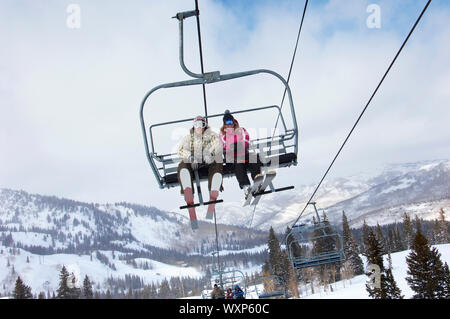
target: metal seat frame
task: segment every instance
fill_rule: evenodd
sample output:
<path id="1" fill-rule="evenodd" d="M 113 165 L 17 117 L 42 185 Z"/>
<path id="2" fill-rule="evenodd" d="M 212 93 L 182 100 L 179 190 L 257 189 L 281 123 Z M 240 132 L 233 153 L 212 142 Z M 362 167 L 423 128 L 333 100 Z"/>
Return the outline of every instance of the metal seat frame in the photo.
<path id="1" fill-rule="evenodd" d="M 150 90 L 144 97 L 141 103 L 140 112 L 140 120 L 146 155 L 148 161 L 160 188 L 168 188 L 178 186 L 178 182 L 174 182 L 168 183 L 165 177 L 176 172 L 178 164 L 181 160 L 176 154 L 158 154 L 155 150 L 152 131 L 156 127 L 185 122 L 191 122 L 193 118 L 184 119 L 150 125 L 146 128 L 146 122 L 144 118 L 144 110 L 147 101 L 152 94 L 161 89 L 210 84 L 261 74 L 268 74 L 274 76 L 282 82 L 286 89 L 293 123 L 292 128 L 287 128 L 280 106 L 273 105 L 255 108 L 249 108 L 233 112 L 230 114 L 238 114 L 248 112 L 253 112 L 273 108 L 277 110 L 281 120 L 283 131 L 279 135 L 270 137 L 251 140 L 251 151 L 259 153 L 262 161 L 269 160 L 281 155 L 291 153 L 295 154 L 292 160 L 286 163 L 281 163 L 279 167 L 285 167 L 293 165 L 297 165 L 298 141 L 298 130 L 294 106 L 290 88 L 288 84 L 284 78 L 276 72 L 265 69 L 260 69 L 242 72 L 227 74 L 221 74 L 217 71 L 200 74 L 193 73 L 185 66 L 183 48 L 183 23 L 184 19 L 197 15 L 198 11 L 193 10 L 179 13 L 175 16 L 179 21 L 179 62 L 184 72 L 195 79 L 163 84 L 157 86 Z M 200 182 L 206 179 L 198 176 L 197 174 L 195 179 L 198 189 L 200 186 Z M 223 114 L 208 115 L 207 118 L 212 118 L 222 116 Z M 233 176 L 233 174 L 225 174 L 224 177 L 228 177 Z M 204 202 L 200 199 L 200 203 Z"/>
<path id="2" fill-rule="evenodd" d="M 269 299 L 277 297 L 284 297 L 286 298 L 288 294 L 287 293 L 285 290 L 280 290 L 269 292 L 263 292 L 259 293 L 257 288 L 257 284 L 255 281 L 255 287 L 256 295 L 257 293 L 259 299 Z M 279 284 L 280 278 L 281 277 L 274 275 L 269 275 L 271 276 L 266 276 L 261 279 L 263 279 L 263 283 L 269 280 L 274 279 L 278 281 Z"/>
<path id="3" fill-rule="evenodd" d="M 286 245 L 290 262 L 294 269 L 300 269 L 339 262 L 342 262 L 345 258 L 342 237 L 335 228 L 330 225 L 325 225 L 320 219 L 315 202 L 310 202 L 309 204 L 314 206 L 315 211 L 318 222 L 314 225 L 309 225 L 302 224 L 293 226 L 290 232 L 286 237 Z M 323 252 L 309 256 L 295 256 L 293 250 L 293 244 L 296 243 L 300 245 L 304 245 L 310 242 L 317 240 L 325 239 L 326 238 L 333 238 L 336 242 L 338 249 L 334 251 L 329 251 Z M 320 233 L 320 236 L 315 234 Z"/>

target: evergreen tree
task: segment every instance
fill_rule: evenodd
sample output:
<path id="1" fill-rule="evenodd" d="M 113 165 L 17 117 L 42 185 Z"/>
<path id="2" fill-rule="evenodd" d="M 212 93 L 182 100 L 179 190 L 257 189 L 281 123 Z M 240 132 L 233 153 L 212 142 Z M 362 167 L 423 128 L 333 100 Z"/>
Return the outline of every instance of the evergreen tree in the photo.
<path id="1" fill-rule="evenodd" d="M 388 246 L 385 238 L 383 234 L 380 226 L 378 222 L 377 225 L 376 230 L 376 234 L 378 241 L 380 244 L 382 248 L 383 254 L 387 254 L 389 252 L 388 250 Z"/>
<path id="2" fill-rule="evenodd" d="M 133 293 L 131 287 L 130 287 L 127 293 L 125 298 L 128 299 L 133 299 Z"/>
<path id="3" fill-rule="evenodd" d="M 405 296 L 401 295 L 401 291 L 397 285 L 396 281 L 394 279 L 391 268 L 386 269 L 386 298 L 389 299 L 403 299 L 404 297 Z"/>
<path id="4" fill-rule="evenodd" d="M 271 273 L 279 278 L 281 284 L 286 291 L 290 289 L 295 285 L 296 279 L 295 273 L 289 261 L 287 254 L 283 253 L 280 246 L 279 242 L 272 227 L 271 227 L 269 231 L 269 238 L 268 242 L 269 254 L 269 262 Z M 298 291 L 292 291 L 293 295 L 298 295 Z"/>
<path id="5" fill-rule="evenodd" d="M 434 221 L 432 234 L 432 238 L 431 243 L 435 245 L 437 244 L 441 244 L 443 243 L 441 230 L 441 226 L 438 220 L 436 218 Z"/>
<path id="6" fill-rule="evenodd" d="M 282 277 L 283 273 L 284 273 L 283 268 L 282 258 L 282 254 L 279 242 L 272 227 L 271 227 L 269 231 L 268 250 L 269 248 L 269 263 L 272 274 L 278 276 Z"/>
<path id="7" fill-rule="evenodd" d="M 59 278 L 60 278 L 59 287 L 57 290 L 57 298 L 60 299 L 70 299 L 71 294 L 69 286 L 68 287 L 69 274 L 67 270 L 63 264 L 63 266 L 61 270 Z"/>
<path id="8" fill-rule="evenodd" d="M 393 231 L 394 235 L 394 250 L 395 252 L 399 252 L 405 250 L 404 242 L 402 238 L 402 236 L 397 223 L 396 223 Z"/>
<path id="9" fill-rule="evenodd" d="M 415 215 L 415 223 L 416 233 L 419 232 L 421 232 L 423 235 L 423 232 L 421 222 L 417 215 Z"/>
<path id="10" fill-rule="evenodd" d="M 403 216 L 403 224 L 405 245 L 406 249 L 410 249 L 413 241 L 413 227 L 409 215 L 405 212 Z"/>
<path id="11" fill-rule="evenodd" d="M 404 297 L 405 296 L 401 295 L 401 291 L 397 285 L 397 284 L 393 276 L 392 269 L 392 260 L 390 252 L 388 255 L 388 267 L 386 271 L 386 291 L 387 299 L 403 299 Z"/>
<path id="12" fill-rule="evenodd" d="M 377 265 L 381 273 L 377 274 L 372 270 L 371 270 L 365 274 L 370 278 L 374 278 L 375 283 L 379 280 L 379 286 L 375 285 L 371 282 L 366 283 L 366 289 L 371 297 L 375 299 L 384 299 L 388 298 L 387 293 L 386 281 L 385 270 L 383 263 L 383 255 L 382 246 L 379 242 L 376 235 L 371 230 L 367 237 L 365 244 L 366 249 L 365 256 L 367 257 L 368 269 L 370 269 L 372 265 Z M 379 278 L 377 278 L 375 277 L 379 275 Z"/>
<path id="13" fill-rule="evenodd" d="M 159 298 L 161 299 L 165 299 L 174 298 L 172 294 L 171 288 L 167 279 L 165 277 L 161 284 L 159 288 Z"/>
<path id="14" fill-rule="evenodd" d="M 412 298 L 419 299 L 428 299 L 445 298 L 445 292 L 446 288 L 445 281 L 445 270 L 442 262 L 440 258 L 440 254 L 436 248 L 431 248 L 425 236 L 419 231 L 416 235 L 414 239 L 410 254 L 406 258 L 408 268 L 406 280 L 411 288 L 416 294 Z"/>
<path id="15" fill-rule="evenodd" d="M 19 276 L 16 281 L 15 285 L 14 294 L 13 292 L 14 299 L 32 299 L 33 297 L 32 293 L 31 292 L 31 288 L 23 283 L 22 279 Z"/>
<path id="16" fill-rule="evenodd" d="M 79 299 L 81 295 L 81 289 L 77 287 L 76 286 L 76 279 L 73 273 L 70 275 L 64 265 L 63 266 L 60 273 L 60 279 L 59 286 L 57 290 L 57 294 L 56 298 L 59 299 Z"/>
<path id="17" fill-rule="evenodd" d="M 93 298 L 93 294 L 92 285 L 90 281 L 88 276 L 86 275 L 84 280 L 83 283 L 83 297 L 86 299 L 91 299 Z"/>
<path id="18" fill-rule="evenodd" d="M 440 212 L 440 217 L 439 221 L 440 229 L 439 236 L 440 242 L 438 243 L 442 244 L 449 243 L 450 239 L 449 237 L 447 223 L 445 217 L 445 213 L 443 209 L 441 207 Z"/>
<path id="19" fill-rule="evenodd" d="M 364 253 L 367 249 L 366 244 L 368 241 L 368 237 L 370 230 L 366 222 L 366 220 L 364 220 L 362 228 L 362 237 L 361 244 L 362 248 L 361 252 Z"/>
<path id="20" fill-rule="evenodd" d="M 353 234 L 350 229 L 347 218 L 344 211 L 342 216 L 343 222 L 343 240 L 345 259 L 347 261 L 349 261 L 350 266 L 354 275 L 360 275 L 364 273 L 364 269 L 363 262 L 358 253 L 358 249 Z"/>

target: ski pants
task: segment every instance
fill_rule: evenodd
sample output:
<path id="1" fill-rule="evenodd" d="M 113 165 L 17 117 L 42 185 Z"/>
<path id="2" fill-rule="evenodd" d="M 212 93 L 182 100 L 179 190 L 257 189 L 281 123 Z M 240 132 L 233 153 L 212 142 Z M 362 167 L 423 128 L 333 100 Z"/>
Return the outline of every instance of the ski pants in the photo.
<path id="1" fill-rule="evenodd" d="M 247 173 L 249 171 L 253 180 L 255 179 L 256 175 L 260 174 L 262 165 L 258 155 L 257 162 L 258 163 L 251 163 L 247 162 L 243 163 L 232 163 L 233 167 L 233 171 L 235 172 L 236 178 L 238 182 L 241 189 L 245 186 L 249 186 L 250 182 Z"/>
<path id="2" fill-rule="evenodd" d="M 199 167 L 198 172 L 199 170 L 199 175 L 203 175 L 200 173 L 207 170 L 208 174 L 208 190 L 211 191 L 211 187 L 212 179 L 215 173 L 220 173 L 222 176 L 223 172 L 223 164 L 214 162 L 211 164 L 203 164 Z M 181 183 L 180 177 L 180 173 L 181 169 L 185 168 L 188 169 L 191 177 L 191 185 L 193 192 L 194 193 L 195 193 L 195 189 L 193 186 L 194 172 L 192 168 L 191 163 L 186 163 L 183 161 L 181 161 L 178 166 L 177 175 L 181 190 L 181 194 L 185 194 Z M 219 190 L 222 191 L 223 189 L 222 183 Z"/>

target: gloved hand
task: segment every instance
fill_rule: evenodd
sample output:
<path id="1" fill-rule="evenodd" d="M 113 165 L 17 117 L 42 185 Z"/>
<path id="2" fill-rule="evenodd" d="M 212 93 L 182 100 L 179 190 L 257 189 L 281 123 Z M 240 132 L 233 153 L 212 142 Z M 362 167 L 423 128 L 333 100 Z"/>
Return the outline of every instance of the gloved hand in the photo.
<path id="1" fill-rule="evenodd" d="M 193 162 L 192 161 L 191 166 L 193 170 L 197 170 L 199 166 L 199 163 L 197 162 Z"/>

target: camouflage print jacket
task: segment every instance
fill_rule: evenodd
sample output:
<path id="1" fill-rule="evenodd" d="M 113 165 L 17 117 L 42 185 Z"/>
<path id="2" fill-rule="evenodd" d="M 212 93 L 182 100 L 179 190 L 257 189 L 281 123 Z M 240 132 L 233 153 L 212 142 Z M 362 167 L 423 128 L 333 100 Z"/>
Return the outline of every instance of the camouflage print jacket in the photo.
<path id="1" fill-rule="evenodd" d="M 222 144 L 220 143 L 219 136 L 208 127 L 201 136 L 195 134 L 192 128 L 190 134 L 184 137 L 178 149 L 177 153 L 184 161 L 188 162 L 191 156 L 194 156 L 196 162 L 210 164 L 214 162 L 222 162 Z"/>

